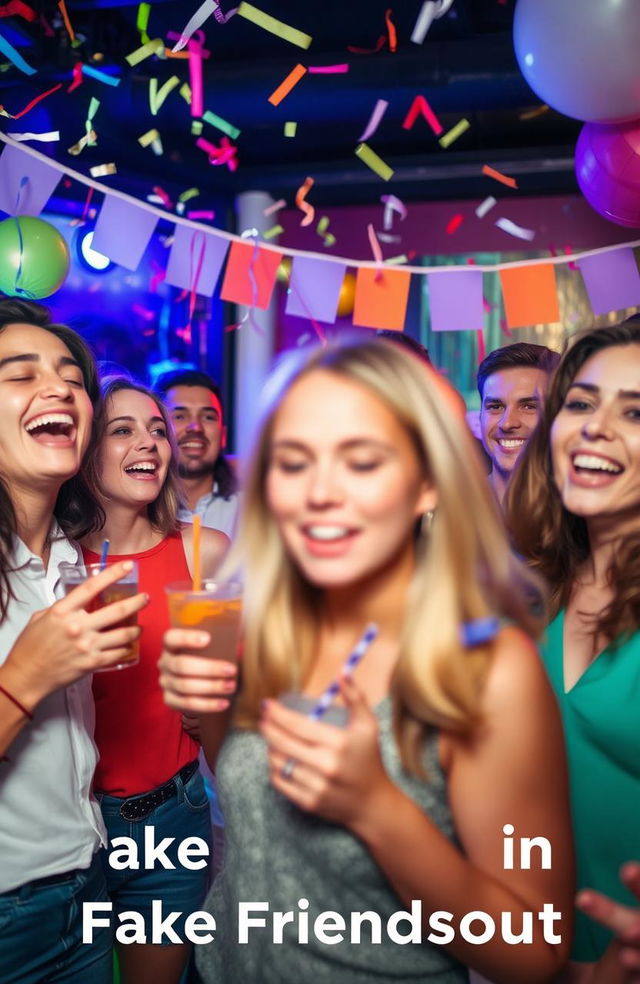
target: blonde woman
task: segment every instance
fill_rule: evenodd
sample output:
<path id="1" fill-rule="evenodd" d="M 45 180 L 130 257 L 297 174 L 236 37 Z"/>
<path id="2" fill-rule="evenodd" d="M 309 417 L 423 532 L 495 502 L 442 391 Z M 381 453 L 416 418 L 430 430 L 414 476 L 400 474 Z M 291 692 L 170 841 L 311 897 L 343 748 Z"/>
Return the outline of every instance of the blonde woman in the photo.
<path id="1" fill-rule="evenodd" d="M 466 981 L 468 965 L 497 983 L 540 984 L 554 979 L 565 961 L 570 937 L 572 874 L 565 768 L 558 712 L 529 634 L 537 629 L 526 600 L 533 585 L 510 554 L 500 519 L 454 396 L 445 381 L 412 354 L 385 340 L 360 337 L 289 355 L 265 388 L 265 409 L 248 471 L 240 545 L 246 580 L 245 630 L 241 684 L 230 729 L 218 756 L 217 775 L 228 835 L 226 863 L 206 903 L 216 920 L 216 940 L 195 954 L 206 984 L 233 982 L 365 984 L 414 981 L 450 984 Z M 168 704 L 203 714 L 203 733 L 213 758 L 229 712 L 229 698 L 233 666 L 199 659 L 200 633 L 170 629 L 161 661 L 161 680 Z M 549 864 L 509 864 L 503 841 L 513 835 L 545 839 Z M 378 633 L 351 676 L 340 672 L 346 658 L 370 622 Z M 321 693 L 335 680 L 340 680 L 333 722 L 308 715 Z M 402 945 L 393 927 L 402 911 L 413 911 L 413 945 Z M 307 714 L 277 700 L 288 691 L 299 691 Z M 547 904 L 559 914 L 549 933 L 537 916 Z M 534 920 L 531 942 L 518 947 L 503 914 L 516 938 Z M 408 942 L 409 922 L 397 924 Z"/>

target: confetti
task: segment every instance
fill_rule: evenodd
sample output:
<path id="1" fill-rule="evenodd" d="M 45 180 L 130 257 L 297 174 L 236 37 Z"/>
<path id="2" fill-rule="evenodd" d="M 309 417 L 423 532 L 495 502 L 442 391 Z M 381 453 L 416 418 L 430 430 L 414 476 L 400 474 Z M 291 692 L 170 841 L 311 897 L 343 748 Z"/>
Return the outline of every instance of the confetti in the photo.
<path id="1" fill-rule="evenodd" d="M 442 133 L 443 128 L 424 96 L 418 94 L 414 99 L 412 104 L 402 125 L 403 128 L 408 130 L 412 128 L 419 114 L 423 115 L 437 137 Z"/>
<path id="2" fill-rule="evenodd" d="M 497 220 L 496 221 L 495 225 L 503 231 L 517 238 L 529 241 L 533 240 L 535 236 L 535 231 L 519 226 L 507 218 L 502 217 Z"/>
<path id="3" fill-rule="evenodd" d="M 65 0 L 59 0 L 57 5 L 63 19 L 64 24 L 73 47 L 76 47 L 79 43 L 76 38 L 75 32 L 71 24 L 66 7 Z"/>
<path id="4" fill-rule="evenodd" d="M 316 233 L 323 238 L 323 244 L 326 248 L 335 245 L 336 237 L 327 231 L 330 223 L 329 217 L 325 215 L 320 218 L 316 228 Z"/>
<path id="5" fill-rule="evenodd" d="M 310 36 L 272 17 L 261 10 L 242 0 L 237 10 L 237 14 L 254 23 L 265 30 L 276 35 L 289 42 L 304 49 L 308 49 L 312 41 Z"/>
<path id="6" fill-rule="evenodd" d="M 524 121 L 528 120 L 533 119 L 549 111 L 550 107 L 546 104 L 543 104 L 533 109 L 524 112 L 519 115 L 519 120 Z"/>
<path id="7" fill-rule="evenodd" d="M 207 109 L 202 117 L 204 121 L 215 127 L 222 132 L 233 139 L 236 139 L 242 131 L 211 111 Z"/>
<path id="8" fill-rule="evenodd" d="M 136 27 L 140 34 L 142 44 L 145 44 L 149 42 L 150 38 L 147 32 L 150 14 L 151 4 L 147 2 L 139 3 L 137 14 L 136 23 Z"/>
<path id="9" fill-rule="evenodd" d="M 308 226 L 313 222 L 315 215 L 315 209 L 305 200 L 307 195 L 314 183 L 314 179 L 308 176 L 296 192 L 295 203 L 298 208 L 305 213 L 303 218 L 300 223 L 301 226 Z"/>
<path id="10" fill-rule="evenodd" d="M 482 168 L 482 173 L 505 185 L 514 189 L 517 189 L 517 183 L 515 179 L 508 176 L 488 165 L 484 165 Z"/>
<path id="11" fill-rule="evenodd" d="M 179 94 L 190 106 L 191 100 L 191 89 L 188 83 L 184 82 L 179 90 Z"/>
<path id="12" fill-rule="evenodd" d="M 349 65 L 346 63 L 342 63 L 338 64 L 321 66 L 313 66 L 308 68 L 309 74 L 346 74 L 349 70 Z"/>
<path id="13" fill-rule="evenodd" d="M 203 95 L 202 62 L 204 52 L 201 44 L 192 38 L 188 43 L 191 98 L 191 116 L 197 118 L 202 117 L 204 110 Z"/>
<path id="14" fill-rule="evenodd" d="M 95 131 L 90 130 L 76 143 L 68 148 L 68 153 L 73 156 L 78 156 L 86 146 L 94 146 L 97 142 L 97 137 Z"/>
<path id="15" fill-rule="evenodd" d="M 192 187 L 180 194 L 178 199 L 180 203 L 185 203 L 195 197 L 199 196 L 200 191 L 197 187 Z"/>
<path id="16" fill-rule="evenodd" d="M 464 222 L 464 217 L 461 213 L 457 213 L 451 218 L 447 224 L 446 229 L 447 234 L 450 235 L 454 233 L 460 226 Z"/>
<path id="17" fill-rule="evenodd" d="M 25 74 L 30 75 L 36 74 L 36 69 L 29 65 L 18 51 L 0 34 L 0 52 L 21 71 Z"/>
<path id="18" fill-rule="evenodd" d="M 7 112 L 2 105 L 0 108 L 0 115 L 13 119 L 18 119 L 25 115 L 38 103 L 50 95 L 62 88 L 62 83 L 58 83 L 50 89 L 31 100 L 20 112 L 14 115 Z"/>
<path id="19" fill-rule="evenodd" d="M 218 5 L 214 0 L 205 0 L 190 19 L 183 30 L 178 40 L 171 51 L 174 53 L 181 51 L 195 32 L 215 11 Z"/>
<path id="20" fill-rule="evenodd" d="M 115 163 L 107 163 L 90 168 L 90 173 L 92 177 L 97 178 L 112 175 L 117 173 L 117 169 Z"/>
<path id="21" fill-rule="evenodd" d="M 273 226 L 269 229 L 263 233 L 263 239 L 269 240 L 283 233 L 285 228 L 278 224 Z"/>
<path id="22" fill-rule="evenodd" d="M 163 153 L 163 148 L 160 135 L 157 129 L 151 129 L 137 139 L 139 143 L 143 148 L 150 146 L 156 156 L 161 156 Z"/>
<path id="23" fill-rule="evenodd" d="M 12 139 L 16 141 L 24 141 L 31 140 L 43 142 L 55 142 L 60 140 L 60 135 L 59 131 L 47 131 L 49 132 L 35 133 L 31 132 L 19 133 L 11 133 Z"/>
<path id="24" fill-rule="evenodd" d="M 377 231 L 378 240 L 385 243 L 397 243 L 401 242 L 401 237 L 396 235 L 391 235 L 387 233 Z"/>
<path id="25" fill-rule="evenodd" d="M 283 81 L 268 98 L 268 101 L 275 106 L 279 105 L 282 101 L 306 73 L 307 69 L 302 64 L 297 64 L 286 77 Z"/>
<path id="26" fill-rule="evenodd" d="M 389 47 L 391 52 L 394 53 L 397 48 L 397 34 L 395 26 L 391 18 L 392 14 L 392 9 L 388 9 L 385 13 L 385 20 L 387 28 Z"/>
<path id="27" fill-rule="evenodd" d="M 482 218 L 497 204 L 497 200 L 493 196 L 489 196 L 476 208 L 475 213 L 478 218 Z"/>
<path id="28" fill-rule="evenodd" d="M 376 46 L 372 49 L 365 49 L 353 46 L 347 46 L 347 50 L 353 53 L 360 54 L 373 54 L 378 52 L 387 43 L 387 37 L 384 35 L 380 35 L 376 44 Z"/>
<path id="29" fill-rule="evenodd" d="M 203 133 L 203 124 L 202 120 L 192 120 L 191 129 L 191 134 L 199 136 Z"/>
<path id="30" fill-rule="evenodd" d="M 388 107 L 388 101 L 382 99 L 378 99 L 364 131 L 359 140 L 359 142 L 367 141 L 376 131 Z"/>
<path id="31" fill-rule="evenodd" d="M 385 207 L 384 209 L 383 226 L 386 232 L 392 228 L 394 211 L 400 215 L 401 220 L 405 219 L 407 215 L 407 208 L 397 196 L 393 195 L 385 195 L 380 198 Z"/>
<path id="32" fill-rule="evenodd" d="M 187 212 L 187 218 L 195 220 L 202 219 L 213 221 L 215 217 L 215 211 L 209 210 L 191 210 Z"/>
<path id="33" fill-rule="evenodd" d="M 426 0 L 423 3 L 411 35 L 410 39 L 413 43 L 422 44 L 427 34 L 436 15 L 437 5 L 433 0 Z"/>
<path id="34" fill-rule="evenodd" d="M 17 16 L 21 17 L 29 22 L 37 20 L 38 15 L 34 10 L 21 0 L 11 0 L 0 8 L 0 17 Z"/>
<path id="35" fill-rule="evenodd" d="M 387 181 L 394 175 L 394 170 L 384 161 L 365 143 L 361 142 L 355 150 L 355 154 L 372 170 L 380 176 L 383 180 Z"/>
<path id="36" fill-rule="evenodd" d="M 219 147 L 203 138 L 199 138 L 196 142 L 196 146 L 206 152 L 209 158 L 209 163 L 215 166 L 227 165 L 230 171 L 234 171 L 238 168 L 237 151 L 236 146 L 230 143 L 227 137 L 222 136 Z"/>
<path id="37" fill-rule="evenodd" d="M 462 119 L 450 130 L 442 136 L 439 140 L 440 145 L 445 149 L 466 131 L 470 126 L 468 119 Z"/>
<path id="38" fill-rule="evenodd" d="M 398 265 L 403 264 L 409 262 L 409 258 L 405 253 L 400 255 L 389 258 L 385 261 L 387 265 Z"/>
<path id="39" fill-rule="evenodd" d="M 288 138 L 292 138 L 296 136 L 297 128 L 297 122 L 293 121 L 286 121 L 284 127 L 284 136 Z"/>
<path id="40" fill-rule="evenodd" d="M 83 74 L 91 77 L 105 84 L 115 87 L 119 85 L 121 80 L 120 78 L 99 70 L 87 65 L 82 64 L 81 66 Z"/>
<path id="41" fill-rule="evenodd" d="M 159 39 L 154 39 L 143 45 L 126 56 L 125 59 L 130 66 L 134 67 L 147 58 L 155 55 L 161 58 L 165 57 L 163 40 Z"/>
<path id="42" fill-rule="evenodd" d="M 280 210 L 286 206 L 286 202 L 284 199 L 280 199 L 269 206 L 262 211 L 265 216 L 269 216 Z"/>
<path id="43" fill-rule="evenodd" d="M 172 90 L 181 83 L 178 76 L 174 75 L 164 82 L 161 88 L 158 90 L 158 80 L 155 76 L 149 79 L 149 102 L 151 114 L 155 116 Z"/>
<path id="44" fill-rule="evenodd" d="M 367 232 L 369 241 L 374 258 L 377 264 L 382 264 L 383 260 L 383 256 L 381 247 L 376 235 L 373 225 L 370 222 L 367 227 Z"/>

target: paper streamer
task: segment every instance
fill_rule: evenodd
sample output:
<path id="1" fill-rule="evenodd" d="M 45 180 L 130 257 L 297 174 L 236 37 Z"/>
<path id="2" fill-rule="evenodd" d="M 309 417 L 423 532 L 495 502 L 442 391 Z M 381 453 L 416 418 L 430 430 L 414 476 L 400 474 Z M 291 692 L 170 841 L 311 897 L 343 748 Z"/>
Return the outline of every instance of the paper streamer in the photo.
<path id="1" fill-rule="evenodd" d="M 463 134 L 470 126 L 468 119 L 462 119 L 450 130 L 439 139 L 440 145 L 445 149 L 449 146 Z"/>
<path id="2" fill-rule="evenodd" d="M 270 240 L 283 233 L 284 229 L 280 224 L 276 224 L 262 234 L 265 240 Z"/>
<path id="3" fill-rule="evenodd" d="M 393 54 L 397 48 L 397 34 L 395 26 L 391 18 L 392 10 L 388 9 L 385 13 L 385 20 L 387 28 L 389 48 Z"/>
<path id="4" fill-rule="evenodd" d="M 57 5 L 63 19 L 64 24 L 73 47 L 77 46 L 76 36 L 68 15 L 65 0 L 59 0 Z"/>
<path id="5" fill-rule="evenodd" d="M 378 99 L 363 133 L 359 139 L 359 142 L 367 141 L 376 131 L 388 107 L 388 101 L 382 99 Z"/>
<path id="6" fill-rule="evenodd" d="M 355 150 L 355 154 L 372 170 L 380 177 L 386 181 L 390 180 L 395 171 L 373 151 L 366 143 L 361 142 Z"/>
<path id="7" fill-rule="evenodd" d="M 476 208 L 475 213 L 478 218 L 482 218 L 497 204 L 497 200 L 493 196 L 489 196 L 484 199 L 482 203 Z"/>
<path id="8" fill-rule="evenodd" d="M 62 88 L 62 83 L 59 83 L 33 99 L 17 114 L 11 114 L 6 111 L 4 107 L 0 106 L 0 115 L 13 119 L 18 119 L 25 115 L 37 104 L 55 92 Z"/>
<path id="9" fill-rule="evenodd" d="M 450 235 L 454 233 L 460 226 L 464 222 L 464 217 L 461 213 L 457 213 L 451 218 L 447 224 L 446 229 L 447 234 Z"/>
<path id="10" fill-rule="evenodd" d="M 122 80 L 118 77 L 114 76 L 90 66 L 82 64 L 82 71 L 84 75 L 89 76 L 104 84 L 114 87 L 118 86 Z"/>
<path id="11" fill-rule="evenodd" d="M 303 183 L 298 189 L 296 193 L 295 200 L 296 205 L 300 210 L 304 212 L 304 217 L 299 224 L 302 226 L 308 226 L 313 222 L 315 215 L 315 208 L 305 201 L 307 195 L 314 183 L 313 177 L 307 177 Z"/>
<path id="12" fill-rule="evenodd" d="M 36 69 L 29 65 L 18 51 L 0 34 L 0 52 L 21 71 L 27 75 L 31 75 L 36 74 Z"/>
<path id="13" fill-rule="evenodd" d="M 191 37 L 214 12 L 219 5 L 214 0 L 205 0 L 189 20 L 182 32 L 179 39 L 172 49 L 173 53 L 179 52 L 184 48 Z"/>
<path id="14" fill-rule="evenodd" d="M 417 95 L 414 99 L 405 119 L 401 126 L 409 131 L 413 126 L 419 114 L 422 114 L 437 137 L 442 133 L 443 128 L 430 106 L 425 97 L 421 95 Z"/>
<path id="15" fill-rule="evenodd" d="M 32 140 L 42 142 L 55 142 L 60 140 L 60 135 L 59 131 L 47 131 L 49 132 L 37 133 L 28 132 L 22 133 L 11 133 L 12 140 L 23 141 Z"/>
<path id="16" fill-rule="evenodd" d="M 376 235 L 373 224 L 369 223 L 367 227 L 367 232 L 370 246 L 376 263 L 380 265 L 383 263 L 383 256 L 381 247 Z"/>
<path id="17" fill-rule="evenodd" d="M 268 98 L 268 101 L 275 106 L 279 105 L 282 101 L 306 73 L 307 71 L 306 67 L 298 63 Z"/>
<path id="18" fill-rule="evenodd" d="M 252 22 L 263 29 L 278 36 L 291 43 L 304 49 L 308 49 L 312 41 L 310 36 L 272 17 L 244 0 L 237 9 L 237 14 Z"/>
<path id="19" fill-rule="evenodd" d="M 517 183 L 515 179 L 508 176 L 488 165 L 484 165 L 482 168 L 482 173 L 505 185 L 514 189 L 517 189 Z"/>
<path id="20" fill-rule="evenodd" d="M 236 139 L 240 135 L 241 130 L 231 124 L 216 114 L 209 110 L 206 110 L 202 117 L 204 121 L 215 127 L 232 139 Z"/>
<path id="21" fill-rule="evenodd" d="M 0 17 L 4 17 L 17 16 L 22 18 L 29 22 L 33 22 L 37 20 L 38 16 L 34 10 L 21 0 L 10 0 L 10 2 L 3 5 L 0 9 Z"/>
<path id="22" fill-rule="evenodd" d="M 535 232 L 536 231 L 519 226 L 507 218 L 502 217 L 495 221 L 496 226 L 510 235 L 521 240 L 532 241 L 535 237 Z"/>
<path id="23" fill-rule="evenodd" d="M 138 138 L 138 143 L 144 148 L 151 146 L 152 149 L 156 156 L 161 156 L 163 152 L 163 149 L 160 135 L 157 129 L 151 129 Z"/>
<path id="24" fill-rule="evenodd" d="M 150 39 L 147 31 L 149 20 L 151 4 L 147 2 L 139 3 L 137 14 L 136 23 L 136 27 L 140 34 L 141 43 L 145 44 L 148 43 Z"/>

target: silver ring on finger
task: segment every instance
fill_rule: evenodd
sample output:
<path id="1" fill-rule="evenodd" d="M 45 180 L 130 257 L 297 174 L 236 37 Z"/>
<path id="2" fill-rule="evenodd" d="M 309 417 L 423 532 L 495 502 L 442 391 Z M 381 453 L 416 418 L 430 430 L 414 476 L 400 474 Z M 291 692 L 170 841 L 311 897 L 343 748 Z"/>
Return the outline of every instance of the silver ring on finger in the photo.
<path id="1" fill-rule="evenodd" d="M 288 757 L 281 769 L 281 777 L 287 781 L 291 781 L 293 777 L 293 774 L 296 763 L 295 759 L 291 757 Z"/>

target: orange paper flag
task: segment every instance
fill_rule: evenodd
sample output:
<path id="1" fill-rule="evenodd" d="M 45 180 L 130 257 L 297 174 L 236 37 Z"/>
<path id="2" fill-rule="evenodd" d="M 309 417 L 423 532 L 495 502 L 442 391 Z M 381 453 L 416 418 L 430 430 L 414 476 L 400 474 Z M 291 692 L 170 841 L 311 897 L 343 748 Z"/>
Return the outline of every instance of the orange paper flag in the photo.
<path id="1" fill-rule="evenodd" d="M 220 296 L 225 300 L 264 310 L 268 307 L 276 280 L 276 273 L 283 254 L 275 251 L 262 249 L 254 243 L 234 241 L 230 246 L 225 274 Z"/>
<path id="2" fill-rule="evenodd" d="M 553 264 L 542 264 L 503 269 L 499 272 L 505 306 L 506 319 L 509 328 L 520 328 L 536 324 L 545 324 L 560 321 L 560 315 L 554 268 Z"/>
<path id="3" fill-rule="evenodd" d="M 403 329 L 410 285 L 410 273 L 401 269 L 375 268 L 358 268 L 357 274 L 353 321 L 354 325 L 377 329 L 381 328 L 400 331 Z"/>

